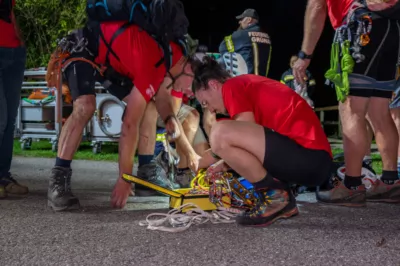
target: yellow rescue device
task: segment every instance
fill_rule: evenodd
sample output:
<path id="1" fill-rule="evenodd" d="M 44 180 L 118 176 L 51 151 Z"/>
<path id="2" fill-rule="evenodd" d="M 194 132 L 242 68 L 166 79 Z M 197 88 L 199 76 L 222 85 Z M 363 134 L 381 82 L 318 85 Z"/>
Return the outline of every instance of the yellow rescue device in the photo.
<path id="1" fill-rule="evenodd" d="M 209 195 L 209 187 L 205 187 L 205 183 L 202 179 L 196 178 L 192 181 L 199 180 L 202 185 L 194 187 L 196 182 L 192 182 L 192 188 L 187 188 L 172 190 L 170 190 L 155 184 L 144 180 L 132 175 L 124 174 L 123 178 L 126 182 L 138 184 L 154 190 L 164 194 L 170 196 L 170 200 L 169 204 L 171 209 L 178 208 L 183 205 L 189 203 L 195 204 L 200 208 L 205 211 L 210 211 L 218 209 L 214 203 L 210 202 Z M 230 206 L 230 199 L 227 195 L 222 198 L 224 207 L 229 208 Z M 188 211 L 184 209 L 181 211 L 185 212 Z"/>

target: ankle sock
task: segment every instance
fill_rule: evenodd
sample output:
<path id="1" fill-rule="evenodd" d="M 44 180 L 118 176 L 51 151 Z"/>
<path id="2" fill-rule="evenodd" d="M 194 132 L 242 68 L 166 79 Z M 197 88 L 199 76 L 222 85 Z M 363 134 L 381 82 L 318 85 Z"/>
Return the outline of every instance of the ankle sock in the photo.
<path id="1" fill-rule="evenodd" d="M 357 190 L 360 185 L 362 185 L 362 180 L 363 176 L 354 177 L 352 176 L 345 175 L 344 181 L 344 185 L 349 189 L 353 190 Z"/>
<path id="2" fill-rule="evenodd" d="M 187 167 L 185 168 L 178 168 L 177 170 L 177 174 L 181 174 L 186 172 L 190 169 Z"/>
<path id="3" fill-rule="evenodd" d="M 267 174 L 264 178 L 257 182 L 253 183 L 252 184 L 255 190 L 265 189 L 271 186 L 274 182 L 273 176 L 268 173 Z"/>
<path id="4" fill-rule="evenodd" d="M 380 178 L 382 182 L 388 185 L 392 185 L 393 184 L 399 179 L 398 175 L 398 171 L 389 171 L 383 170 L 381 178 Z"/>
<path id="5" fill-rule="evenodd" d="M 70 168 L 72 160 L 68 160 L 62 159 L 58 157 L 56 157 L 56 161 L 55 166 L 67 168 Z"/>
<path id="6" fill-rule="evenodd" d="M 155 155 L 138 155 L 138 159 L 139 165 L 140 166 L 148 164 L 150 164 L 154 156 Z"/>

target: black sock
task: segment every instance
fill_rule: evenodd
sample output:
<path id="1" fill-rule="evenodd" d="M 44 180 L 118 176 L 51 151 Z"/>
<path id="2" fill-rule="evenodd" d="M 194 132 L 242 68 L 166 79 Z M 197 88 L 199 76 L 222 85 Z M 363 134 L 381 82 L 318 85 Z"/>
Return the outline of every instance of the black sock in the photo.
<path id="1" fill-rule="evenodd" d="M 177 171 L 178 174 L 183 173 L 189 170 L 189 168 L 187 167 L 185 168 L 178 168 Z"/>
<path id="2" fill-rule="evenodd" d="M 154 156 L 155 155 L 138 155 L 138 159 L 139 165 L 140 166 L 148 164 L 150 164 Z"/>
<path id="3" fill-rule="evenodd" d="M 362 185 L 362 180 L 363 176 L 354 177 L 346 175 L 345 176 L 344 181 L 344 185 L 349 189 L 353 190 L 357 190 L 360 185 Z"/>
<path id="4" fill-rule="evenodd" d="M 70 168 L 72 160 L 68 160 L 62 159 L 58 157 L 56 157 L 56 161 L 55 166 L 67 168 Z"/>
<path id="5" fill-rule="evenodd" d="M 255 190 L 266 189 L 271 187 L 272 184 L 273 186 L 274 181 L 272 175 L 271 176 L 268 172 L 267 175 L 261 180 L 257 182 L 253 183 L 252 184 Z"/>
<path id="6" fill-rule="evenodd" d="M 392 185 L 393 184 L 399 179 L 398 175 L 398 171 L 389 171 L 383 170 L 382 176 L 380 177 L 381 181 L 388 185 Z"/>

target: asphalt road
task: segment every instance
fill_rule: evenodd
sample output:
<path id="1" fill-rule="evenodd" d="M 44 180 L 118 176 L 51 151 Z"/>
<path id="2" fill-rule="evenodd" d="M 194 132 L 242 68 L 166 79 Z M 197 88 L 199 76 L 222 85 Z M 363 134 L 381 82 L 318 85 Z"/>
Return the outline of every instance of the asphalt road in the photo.
<path id="1" fill-rule="evenodd" d="M 19 181 L 29 186 L 31 191 L 27 197 L 16 197 L 0 200 L 0 265 L 145 265 L 253 265 L 389 265 L 400 266 L 400 205 L 378 204 L 369 204 L 367 208 L 350 208 L 321 205 L 315 202 L 314 194 L 304 194 L 299 197 L 300 215 L 292 219 L 278 222 L 267 228 L 251 228 L 239 227 L 234 224 L 206 224 L 190 227 L 187 231 L 180 233 L 170 233 L 148 230 L 137 223 L 153 212 L 168 212 L 167 198 L 160 197 L 142 198 L 132 197 L 125 210 L 114 210 L 110 208 L 109 197 L 116 175 L 117 165 L 113 163 L 81 161 L 73 162 L 73 192 L 80 197 L 83 210 L 74 212 L 55 213 L 48 208 L 46 200 L 47 179 L 54 160 L 26 158 L 15 158 L 12 169 Z"/>

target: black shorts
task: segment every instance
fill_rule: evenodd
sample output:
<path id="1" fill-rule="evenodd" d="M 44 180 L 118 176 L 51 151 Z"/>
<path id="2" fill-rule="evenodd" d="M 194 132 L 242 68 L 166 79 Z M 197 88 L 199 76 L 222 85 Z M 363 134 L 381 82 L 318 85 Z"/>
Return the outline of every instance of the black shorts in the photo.
<path id="1" fill-rule="evenodd" d="M 267 171 L 269 173 L 275 178 L 285 183 L 301 185 L 312 187 L 319 186 L 328 180 L 330 176 L 332 164 L 332 159 L 328 152 L 321 150 L 314 150 L 305 148 L 289 138 L 273 131 L 269 129 L 265 128 L 265 134 L 266 142 L 264 162 L 263 165 Z"/>
<path id="2" fill-rule="evenodd" d="M 400 25 L 398 21 L 379 18 L 373 20 L 370 35 L 370 41 L 367 45 L 362 47 L 360 53 L 365 56 L 365 60 L 359 63 L 355 63 L 353 73 L 349 75 L 350 87 L 349 95 L 364 97 L 372 97 L 391 98 L 396 87 L 396 74 L 400 53 Z M 355 28 L 351 31 L 355 32 Z M 356 38 L 354 34 L 352 38 Z"/>

